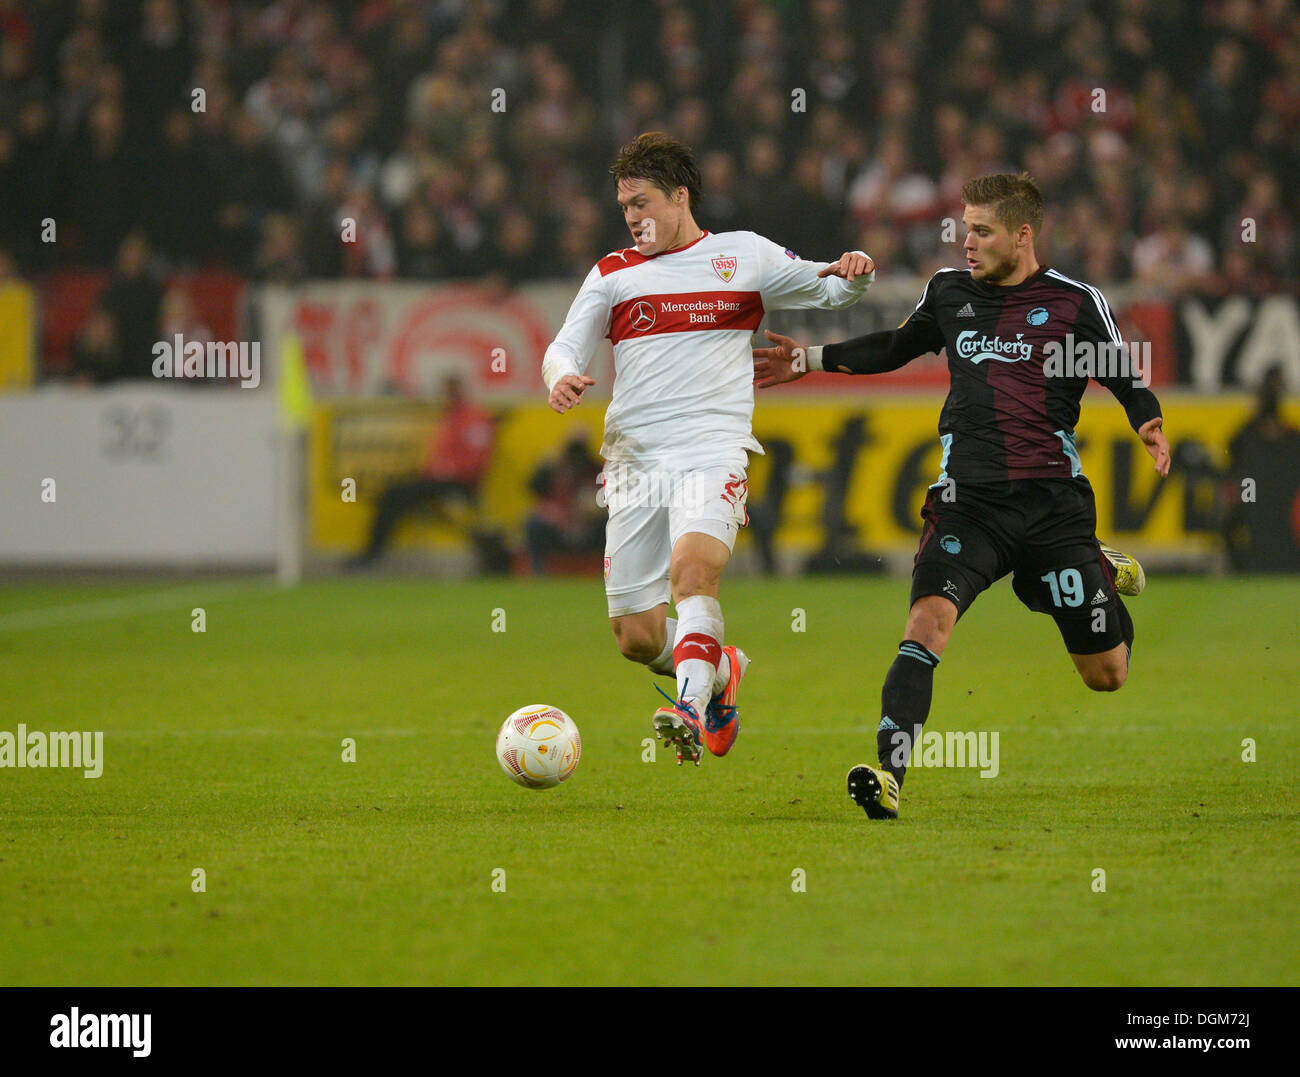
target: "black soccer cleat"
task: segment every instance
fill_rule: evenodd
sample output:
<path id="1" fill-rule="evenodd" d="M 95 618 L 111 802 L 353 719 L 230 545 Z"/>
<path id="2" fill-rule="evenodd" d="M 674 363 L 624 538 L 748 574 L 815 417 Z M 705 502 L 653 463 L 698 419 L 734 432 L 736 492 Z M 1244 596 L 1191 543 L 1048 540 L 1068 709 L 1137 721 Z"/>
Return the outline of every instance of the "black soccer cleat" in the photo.
<path id="1" fill-rule="evenodd" d="M 896 779 L 887 771 L 863 764 L 852 767 L 847 776 L 848 794 L 866 813 L 870 819 L 897 819 L 899 806 L 899 787 Z"/>

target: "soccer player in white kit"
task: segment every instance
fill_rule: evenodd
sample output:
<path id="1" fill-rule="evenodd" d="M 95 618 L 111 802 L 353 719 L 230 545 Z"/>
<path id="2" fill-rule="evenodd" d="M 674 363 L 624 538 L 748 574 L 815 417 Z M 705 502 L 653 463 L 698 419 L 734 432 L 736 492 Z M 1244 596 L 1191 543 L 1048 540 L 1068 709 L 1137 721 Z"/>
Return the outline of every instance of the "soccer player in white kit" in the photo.
<path id="1" fill-rule="evenodd" d="M 654 714 L 655 734 L 698 765 L 705 746 L 716 756 L 728 753 L 738 734 L 737 690 L 749 660 L 737 647 L 724 645 L 724 620 L 719 598 L 721 578 L 740 527 L 747 523 L 747 454 L 764 452 L 752 434 L 753 372 L 750 341 L 768 309 L 841 308 L 857 302 L 874 277 L 874 262 L 862 252 L 846 252 L 834 263 L 810 262 L 752 232 L 709 233 L 693 217 L 700 198 L 700 174 L 690 149 L 665 134 L 652 131 L 623 146 L 611 170 L 617 182 L 618 201 L 636 245 L 604 256 L 587 276 L 543 362 L 550 407 L 563 415 L 595 380 L 584 373 L 601 337 L 613 344 L 615 377 L 604 428 L 604 492 L 608 514 L 604 568 L 609 618 L 622 655 L 678 682 L 676 697 Z M 670 597 L 678 617 L 667 617 Z"/>

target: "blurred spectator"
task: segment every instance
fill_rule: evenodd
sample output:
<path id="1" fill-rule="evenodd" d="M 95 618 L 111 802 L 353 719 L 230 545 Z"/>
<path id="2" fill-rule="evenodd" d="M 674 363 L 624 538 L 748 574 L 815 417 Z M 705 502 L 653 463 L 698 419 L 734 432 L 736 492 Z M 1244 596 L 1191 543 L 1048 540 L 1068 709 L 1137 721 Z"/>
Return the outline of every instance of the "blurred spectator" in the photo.
<path id="1" fill-rule="evenodd" d="M 397 240 L 398 274 L 404 278 L 429 280 L 451 276 L 452 256 L 445 244 L 438 218 L 427 204 L 414 199 L 407 208 Z"/>
<path id="2" fill-rule="evenodd" d="M 788 233 L 787 216 L 792 203 L 793 193 L 779 144 L 773 134 L 763 133 L 750 139 L 745 149 L 745 181 L 740 190 L 742 218 L 746 229 L 768 237 L 779 238 Z"/>
<path id="3" fill-rule="evenodd" d="M 350 568 L 368 567 L 380 558 L 398 524 L 411 514 L 431 510 L 439 517 L 446 518 L 446 504 L 457 501 L 471 505 L 476 504 L 480 486 L 490 466 L 495 436 L 493 417 L 466 397 L 461 379 L 457 375 L 445 379 L 443 408 L 424 463 L 417 477 L 397 481 L 388 486 L 380 497 L 367 546 L 347 563 Z"/>
<path id="4" fill-rule="evenodd" d="M 607 513 L 597 500 L 597 483 L 602 470 L 602 462 L 587 448 L 588 436 L 584 430 L 574 430 L 555 458 L 542 462 L 528 485 L 538 500 L 525 523 L 525 541 L 532 573 L 539 575 L 546 573 L 548 558 L 553 554 L 597 554 L 603 549 Z"/>
<path id="5" fill-rule="evenodd" d="M 113 316 L 101 306 L 96 306 L 82 325 L 74 341 L 70 374 L 75 381 L 87 381 L 92 384 L 104 384 L 125 376 L 122 367 L 122 350 L 119 344 L 117 330 Z"/>
<path id="6" fill-rule="evenodd" d="M 171 342 L 179 335 L 187 345 L 191 340 L 205 345 L 214 339 L 213 331 L 198 315 L 186 289 L 181 284 L 174 284 L 166 289 L 162 300 L 159 318 L 158 338 L 163 341 Z M 204 379 L 190 379 L 191 383 L 197 385 L 213 384 Z"/>
<path id="7" fill-rule="evenodd" d="M 110 263 L 128 231 L 140 221 L 142 210 L 140 199 L 143 174 L 137 154 L 126 144 L 123 107 L 115 97 L 102 97 L 89 109 L 87 137 L 72 142 L 69 146 L 63 181 L 69 223 L 78 241 L 78 250 L 88 265 L 103 266 Z"/>
<path id="8" fill-rule="evenodd" d="M 162 289 L 150 265 L 150 249 L 142 231 L 132 231 L 122 242 L 114 271 L 99 301 L 99 306 L 112 320 L 120 355 L 116 375 L 125 378 L 152 378 L 153 346 L 158 340 L 159 310 L 162 297 Z M 102 341 L 104 335 L 100 331 L 95 338 Z"/>
<path id="9" fill-rule="evenodd" d="M 193 114 L 188 109 L 176 108 L 168 113 L 163 124 L 161 144 L 156 151 L 156 167 L 160 175 L 167 177 L 169 197 L 149 200 L 145 213 L 153 241 L 175 266 L 190 266 L 211 258 L 214 254 L 215 236 L 213 224 L 214 199 L 216 192 L 215 161 L 201 141 Z"/>
<path id="10" fill-rule="evenodd" d="M 1132 258 L 1135 276 L 1140 281 L 1153 284 L 1170 293 L 1177 294 L 1207 284 L 1214 264 L 1212 248 L 1205 238 L 1189 232 L 1182 218 L 1175 213 L 1152 232 L 1142 238 L 1134 245 Z"/>
<path id="11" fill-rule="evenodd" d="M 1282 366 L 1274 366 L 1267 371 L 1257 393 L 1255 413 L 1229 443 L 1229 480 L 1225 489 L 1226 512 L 1225 533 L 1230 563 L 1235 571 L 1300 571 L 1300 524 L 1295 507 L 1300 496 L 1300 431 L 1288 424 L 1279 413 L 1286 390 Z"/>
<path id="12" fill-rule="evenodd" d="M 709 192 L 702 203 L 701 218 L 710 232 L 716 233 L 749 228 L 743 218 L 737 192 L 737 180 L 734 160 L 728 152 L 715 150 L 704 153 L 700 161 L 701 177 L 704 191 Z"/>
<path id="13" fill-rule="evenodd" d="M 287 214 L 270 214 L 262 222 L 260 242 L 257 247 L 253 270 L 254 279 L 270 283 L 293 284 L 301 281 L 307 276 L 307 264 L 303 256 L 299 227 L 295 219 Z"/>
<path id="14" fill-rule="evenodd" d="M 220 248 L 227 263 L 245 272 L 252 268 L 251 253 L 257 249 L 257 241 L 267 214 L 288 208 L 292 201 L 290 189 L 279 161 L 252 115 L 246 111 L 237 111 L 231 119 L 229 138 L 221 150 L 221 160 L 214 206 Z"/>

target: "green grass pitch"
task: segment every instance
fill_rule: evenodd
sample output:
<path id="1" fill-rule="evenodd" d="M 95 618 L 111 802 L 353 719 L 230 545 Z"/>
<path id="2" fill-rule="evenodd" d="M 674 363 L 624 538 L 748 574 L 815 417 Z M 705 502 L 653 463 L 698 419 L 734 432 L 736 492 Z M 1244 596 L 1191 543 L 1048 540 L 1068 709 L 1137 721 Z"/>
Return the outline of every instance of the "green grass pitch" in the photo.
<path id="1" fill-rule="evenodd" d="M 114 585 L 8 588 L 0 598 L 0 730 L 104 730 L 104 776 L 54 769 L 0 769 L 0 984 L 1296 984 L 1300 869 L 1296 681 L 1300 581 L 1156 579 L 1131 605 L 1138 630 L 1131 681 L 1119 694 L 1091 694 L 1074 673 L 1050 619 L 1023 611 L 1004 582 L 981 598 L 959 627 L 938 671 L 929 730 L 998 731 L 1000 775 L 955 768 L 912 771 L 898 823 L 871 823 L 844 795 L 846 768 L 872 757 L 881 681 L 901 637 L 908 583 L 897 580 L 729 580 L 723 593 L 729 636 L 755 659 L 741 694 L 743 730 L 732 756 L 678 769 L 668 753 L 643 762 L 655 678 L 619 657 L 606 623 L 600 581 L 336 581 L 282 591 L 256 584 Z M 508 782 L 493 757 L 494 735 L 505 714 L 532 701 L 556 704 L 576 718 L 585 740 L 581 767 L 564 787 L 535 793 Z M 206 633 L 191 631 L 191 608 L 206 609 Z M 1243 738 L 1253 738 L 1258 761 L 1243 762 Z M 347 737 L 356 739 L 356 762 L 341 759 Z"/>

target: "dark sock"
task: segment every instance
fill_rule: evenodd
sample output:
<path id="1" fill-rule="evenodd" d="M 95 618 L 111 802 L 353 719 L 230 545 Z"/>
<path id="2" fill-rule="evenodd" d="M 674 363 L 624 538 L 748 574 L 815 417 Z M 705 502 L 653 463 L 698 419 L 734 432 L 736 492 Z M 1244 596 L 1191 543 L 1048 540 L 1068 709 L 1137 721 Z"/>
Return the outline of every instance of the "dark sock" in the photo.
<path id="1" fill-rule="evenodd" d="M 905 639 L 900 645 L 898 653 L 886 676 L 882 690 L 882 715 L 877 734 L 878 757 L 882 767 L 895 777 L 901 789 L 913 746 L 928 715 L 931 703 L 933 675 L 940 659 L 921 644 Z"/>

